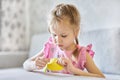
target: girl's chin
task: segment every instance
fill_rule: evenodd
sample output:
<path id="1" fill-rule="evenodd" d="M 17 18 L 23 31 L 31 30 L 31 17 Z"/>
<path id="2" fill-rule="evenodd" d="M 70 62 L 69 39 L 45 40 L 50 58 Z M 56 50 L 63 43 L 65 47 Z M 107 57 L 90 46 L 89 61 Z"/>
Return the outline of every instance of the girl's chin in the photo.
<path id="1" fill-rule="evenodd" d="M 62 47 L 58 47 L 62 50 L 64 50 L 64 48 Z"/>
<path id="2" fill-rule="evenodd" d="M 65 50 L 68 49 L 64 46 L 58 46 L 61 50 Z"/>
<path id="3" fill-rule="evenodd" d="M 60 47 L 58 47 L 62 50 L 64 50 L 64 48 Z"/>
<path id="4" fill-rule="evenodd" d="M 66 50 L 66 48 L 62 47 L 58 47 L 62 50 Z"/>

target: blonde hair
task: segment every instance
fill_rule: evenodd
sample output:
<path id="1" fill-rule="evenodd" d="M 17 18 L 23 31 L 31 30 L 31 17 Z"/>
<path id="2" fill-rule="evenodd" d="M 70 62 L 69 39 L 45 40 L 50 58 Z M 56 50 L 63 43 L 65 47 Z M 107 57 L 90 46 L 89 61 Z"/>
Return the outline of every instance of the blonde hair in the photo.
<path id="1" fill-rule="evenodd" d="M 51 12 L 50 16 L 49 25 L 51 25 L 55 23 L 57 20 L 58 22 L 62 20 L 66 17 L 69 18 L 71 24 L 75 25 L 79 27 L 80 23 L 80 17 L 79 13 L 77 9 L 74 5 L 70 4 L 58 4 Z"/>
<path id="2" fill-rule="evenodd" d="M 59 4 L 51 11 L 51 15 L 50 13 L 48 24 L 50 28 L 50 26 L 53 27 L 57 22 L 61 22 L 59 21 L 66 19 L 67 18 L 70 22 L 71 25 L 76 25 L 72 27 L 74 28 L 72 29 L 80 29 L 80 16 L 79 12 L 75 6 L 71 4 L 65 4 L 61 3 L 63 4 Z M 78 43 L 78 39 L 76 36 L 75 41 L 76 39 L 76 44 L 80 44 Z"/>

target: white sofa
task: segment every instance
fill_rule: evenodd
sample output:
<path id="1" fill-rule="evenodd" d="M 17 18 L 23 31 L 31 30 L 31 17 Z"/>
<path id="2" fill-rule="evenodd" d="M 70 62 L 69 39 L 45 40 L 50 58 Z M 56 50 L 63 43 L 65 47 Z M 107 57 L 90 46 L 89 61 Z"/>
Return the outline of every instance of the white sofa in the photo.
<path id="1" fill-rule="evenodd" d="M 95 52 L 94 60 L 97 65 L 102 71 L 105 74 L 106 78 L 107 79 L 91 77 L 79 76 L 64 75 L 56 74 L 48 74 L 50 73 L 45 74 L 40 72 L 30 72 L 26 71 L 22 68 L 22 64 L 27 58 L 32 56 L 39 52 L 42 48 L 45 41 L 49 38 L 49 34 L 47 33 L 46 33 L 35 35 L 32 37 L 30 50 L 28 56 L 25 52 L 23 57 L 23 55 L 14 55 L 8 56 L 3 58 L 3 55 L 0 55 L 0 64 L 1 68 L 0 73 L 0 80 L 120 80 L 120 62 L 119 64 L 120 58 L 120 50 L 119 46 L 120 44 L 120 28 L 115 28 L 117 29 L 111 29 L 97 30 L 86 32 L 81 33 L 79 36 L 80 45 L 86 45 L 90 43 L 94 44 L 93 45 L 93 49 Z M 6 69 L 1 69 L 3 68 L 8 68 Z M 12 58 L 12 62 L 11 60 Z M 19 61 L 20 59 L 20 63 Z M 9 61 L 11 62 L 8 62 Z"/>

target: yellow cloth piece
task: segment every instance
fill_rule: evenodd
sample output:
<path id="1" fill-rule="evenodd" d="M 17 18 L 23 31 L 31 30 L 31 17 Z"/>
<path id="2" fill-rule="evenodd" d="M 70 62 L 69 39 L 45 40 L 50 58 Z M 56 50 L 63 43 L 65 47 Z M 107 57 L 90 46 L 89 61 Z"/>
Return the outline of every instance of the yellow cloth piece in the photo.
<path id="1" fill-rule="evenodd" d="M 58 58 L 53 58 L 49 60 L 51 61 L 50 62 L 46 64 L 45 68 L 44 69 L 45 73 L 47 71 L 45 70 L 58 71 L 63 69 L 63 66 L 57 63 Z"/>

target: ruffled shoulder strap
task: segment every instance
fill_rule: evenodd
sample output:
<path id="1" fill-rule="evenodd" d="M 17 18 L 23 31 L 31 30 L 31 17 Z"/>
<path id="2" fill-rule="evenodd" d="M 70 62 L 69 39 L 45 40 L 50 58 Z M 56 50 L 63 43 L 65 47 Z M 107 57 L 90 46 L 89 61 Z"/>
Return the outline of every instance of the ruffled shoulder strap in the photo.
<path id="1" fill-rule="evenodd" d="M 50 50 L 53 46 L 53 44 L 52 37 L 50 37 L 46 43 L 44 45 L 43 52 L 45 57 L 48 58 L 50 54 Z"/>
<path id="2" fill-rule="evenodd" d="M 94 57 L 94 53 L 95 53 L 92 49 L 92 44 L 88 44 L 90 45 L 87 45 L 86 50 L 88 52 L 92 58 Z"/>
<path id="3" fill-rule="evenodd" d="M 87 47 L 80 47 L 80 52 L 78 60 L 78 65 L 80 66 L 77 66 L 83 70 L 84 68 L 84 67 L 86 60 L 86 53 L 90 54 L 91 57 L 95 56 L 94 55 L 94 51 L 92 49 L 92 44 L 88 44 L 90 45 L 87 45 Z"/>

